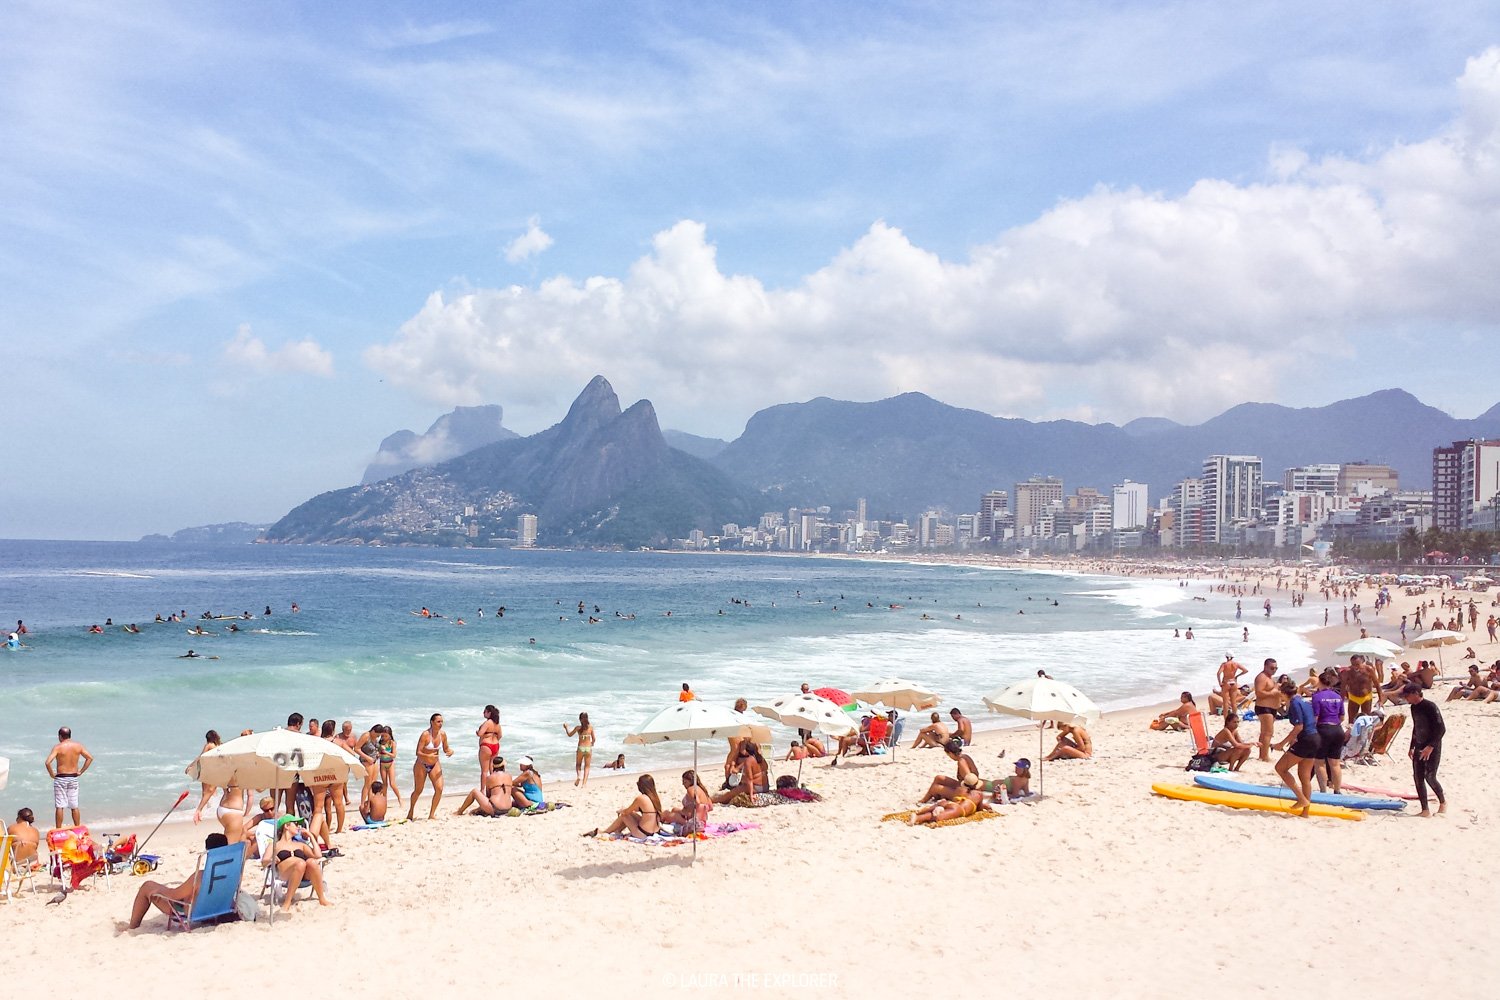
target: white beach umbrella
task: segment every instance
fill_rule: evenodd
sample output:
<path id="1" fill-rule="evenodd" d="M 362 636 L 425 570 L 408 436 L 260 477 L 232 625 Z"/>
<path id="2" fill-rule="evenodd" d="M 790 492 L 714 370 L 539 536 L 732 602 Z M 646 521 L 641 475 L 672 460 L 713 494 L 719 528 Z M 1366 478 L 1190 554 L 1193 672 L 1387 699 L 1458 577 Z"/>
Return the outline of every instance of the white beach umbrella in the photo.
<path id="1" fill-rule="evenodd" d="M 233 784 L 241 788 L 268 789 L 285 789 L 299 781 L 307 785 L 337 783 L 347 780 L 351 772 L 362 772 L 363 765 L 357 756 L 331 741 L 292 730 L 278 728 L 235 738 L 205 752 L 188 765 L 184 772 L 193 780 L 222 787 Z"/>
<path id="2" fill-rule="evenodd" d="M 863 689 L 849 692 L 856 698 L 903 711 L 915 711 L 935 708 L 942 701 L 937 694 L 918 684 L 898 678 L 879 679 Z"/>
<path id="3" fill-rule="evenodd" d="M 769 704 L 755 706 L 754 711 L 762 716 L 773 719 L 789 727 L 837 737 L 846 735 L 858 729 L 854 719 L 831 700 L 812 694 L 797 693 L 776 699 Z M 803 761 L 799 759 L 798 776 L 799 786 Z"/>
<path id="4" fill-rule="evenodd" d="M 1102 714 L 1094 702 L 1072 685 L 1046 677 L 1030 677 L 983 697 L 984 704 L 994 712 L 1030 719 L 1039 723 L 1039 752 L 1038 761 L 1039 795 L 1044 791 L 1044 756 L 1041 752 L 1043 724 L 1047 721 L 1080 725 L 1087 721 L 1097 721 Z"/>
<path id="5" fill-rule="evenodd" d="M 695 700 L 676 704 L 656 714 L 636 731 L 626 736 L 624 742 L 631 745 L 643 745 L 664 742 L 692 742 L 694 749 L 694 774 L 698 773 L 698 743 L 702 740 L 740 738 L 757 738 L 757 728 L 769 738 L 769 730 L 747 713 L 742 713 L 710 703 Z M 698 837 L 693 837 L 693 851 L 695 860 Z M 701 775 L 698 780 L 701 787 Z"/>
<path id="6" fill-rule="evenodd" d="M 1352 656 L 1357 655 L 1382 659 L 1390 659 L 1398 655 L 1401 651 L 1401 646 L 1388 640 L 1377 637 L 1365 637 L 1353 640 L 1338 647 L 1333 651 L 1336 656 Z"/>
<path id="7" fill-rule="evenodd" d="M 0 757 L 0 790 L 4 790 L 8 783 L 9 763 L 9 759 L 4 757 Z"/>
<path id="8" fill-rule="evenodd" d="M 1451 630 L 1437 628 L 1425 632 L 1411 640 L 1408 645 L 1412 648 L 1437 648 L 1440 664 L 1440 669 L 1443 669 L 1442 646 L 1455 644 L 1466 641 L 1467 635 Z"/>

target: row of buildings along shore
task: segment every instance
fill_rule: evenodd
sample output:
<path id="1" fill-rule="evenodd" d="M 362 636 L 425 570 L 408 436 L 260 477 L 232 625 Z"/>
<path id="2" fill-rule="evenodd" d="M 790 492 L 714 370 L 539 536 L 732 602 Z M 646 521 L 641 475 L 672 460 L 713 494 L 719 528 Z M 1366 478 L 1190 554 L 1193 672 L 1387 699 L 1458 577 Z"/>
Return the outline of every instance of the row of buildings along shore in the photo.
<path id="1" fill-rule="evenodd" d="M 1402 490 L 1395 468 L 1363 461 L 1299 466 L 1283 470 L 1279 481 L 1266 482 L 1259 456 L 1219 454 L 1204 458 L 1200 475 L 1178 481 L 1165 496 L 1151 498 L 1146 484 L 1126 480 L 1107 491 L 1081 485 L 1068 494 L 1061 478 L 1039 475 L 978 497 L 978 509 L 969 513 L 934 508 L 899 520 L 870 519 L 864 498 L 853 509 L 836 512 L 828 506 L 766 512 L 755 525 L 725 524 L 717 535 L 697 530 L 677 543 L 683 548 L 840 552 L 866 552 L 969 548 L 1040 552 L 1218 547 L 1327 552 L 1335 542 L 1396 543 L 1410 530 L 1500 530 L 1500 441 L 1475 439 L 1433 449 L 1431 490 Z"/>

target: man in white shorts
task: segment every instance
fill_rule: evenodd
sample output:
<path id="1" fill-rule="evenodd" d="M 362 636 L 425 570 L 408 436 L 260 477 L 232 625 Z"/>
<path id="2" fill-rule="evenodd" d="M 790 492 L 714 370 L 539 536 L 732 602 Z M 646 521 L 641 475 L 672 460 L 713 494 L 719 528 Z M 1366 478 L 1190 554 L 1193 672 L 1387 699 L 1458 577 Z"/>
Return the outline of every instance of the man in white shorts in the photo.
<path id="1" fill-rule="evenodd" d="M 78 797 L 79 778 L 93 762 L 93 758 L 82 744 L 72 739 L 71 728 L 63 727 L 58 730 L 58 742 L 52 749 L 44 764 L 53 782 L 56 827 L 62 828 L 65 809 L 71 811 L 72 825 L 82 825 Z"/>

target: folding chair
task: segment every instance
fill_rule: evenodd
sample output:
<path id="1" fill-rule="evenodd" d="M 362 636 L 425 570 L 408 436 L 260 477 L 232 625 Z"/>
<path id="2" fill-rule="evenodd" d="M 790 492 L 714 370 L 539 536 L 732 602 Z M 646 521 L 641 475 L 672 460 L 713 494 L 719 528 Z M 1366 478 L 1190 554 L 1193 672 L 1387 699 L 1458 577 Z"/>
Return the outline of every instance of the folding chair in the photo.
<path id="1" fill-rule="evenodd" d="M 1383 754 L 1393 761 L 1394 759 L 1390 753 L 1390 747 L 1405 724 L 1406 716 L 1399 714 L 1391 714 L 1376 727 L 1372 740 L 1370 750 L 1371 756 Z"/>
<path id="2" fill-rule="evenodd" d="M 236 904 L 245 862 L 244 844 L 230 844 L 206 852 L 199 874 L 197 890 L 190 900 L 180 900 L 157 894 L 151 898 L 166 904 L 171 911 L 167 927 L 188 931 L 208 921 L 236 912 Z"/>
<path id="3" fill-rule="evenodd" d="M 255 826 L 254 833 L 258 855 L 263 867 L 263 879 L 259 897 L 267 901 L 270 908 L 271 920 L 274 922 L 278 902 L 274 886 L 282 884 L 277 874 L 273 854 L 273 848 L 276 841 L 275 820 L 263 820 Z M 310 880 L 304 878 L 297 887 L 286 885 L 286 892 L 294 894 L 304 889 L 308 891 L 308 899 L 313 895 L 313 887 Z M 326 858 L 319 860 L 320 869 L 326 866 Z"/>
<path id="4" fill-rule="evenodd" d="M 36 884 L 35 873 L 32 869 L 30 863 L 18 863 L 15 856 L 15 838 L 7 834 L 0 834 L 0 893 L 8 903 L 24 882 L 30 880 L 32 892 L 36 893 Z"/>
<path id="5" fill-rule="evenodd" d="M 64 886 L 64 891 L 77 890 L 90 876 L 101 875 L 108 885 L 109 870 L 97 845 L 93 840 L 87 826 L 80 826 L 50 829 L 45 836 L 45 843 L 50 853 L 47 873 Z"/>
<path id="6" fill-rule="evenodd" d="M 1187 717 L 1187 733 L 1191 747 L 1192 756 L 1185 770 L 1207 771 L 1213 769 L 1212 742 L 1207 734 L 1207 725 L 1202 711 L 1190 713 Z"/>

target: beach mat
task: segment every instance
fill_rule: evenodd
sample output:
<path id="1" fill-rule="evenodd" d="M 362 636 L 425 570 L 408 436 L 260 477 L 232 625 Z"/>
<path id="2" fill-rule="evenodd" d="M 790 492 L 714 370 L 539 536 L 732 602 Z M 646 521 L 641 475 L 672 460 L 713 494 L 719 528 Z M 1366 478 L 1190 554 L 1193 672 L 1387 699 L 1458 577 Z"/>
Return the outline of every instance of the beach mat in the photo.
<path id="1" fill-rule="evenodd" d="M 647 846 L 674 847 L 689 844 L 694 838 L 690 836 L 670 835 L 657 834 L 646 838 L 639 838 L 622 833 L 609 836 L 609 841 L 626 841 Z M 723 838 L 742 831 L 759 829 L 759 823 L 709 823 L 702 834 L 697 839 L 707 840 Z"/>
<path id="2" fill-rule="evenodd" d="M 940 821 L 936 823 L 919 824 L 923 826 L 948 827 L 972 822 L 999 818 L 999 813 L 992 811 L 980 811 L 971 815 Z M 909 810 L 883 816 L 881 822 L 897 821 L 909 824 L 915 811 Z"/>

